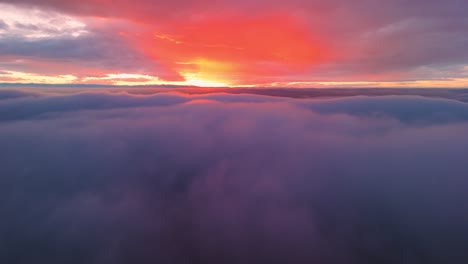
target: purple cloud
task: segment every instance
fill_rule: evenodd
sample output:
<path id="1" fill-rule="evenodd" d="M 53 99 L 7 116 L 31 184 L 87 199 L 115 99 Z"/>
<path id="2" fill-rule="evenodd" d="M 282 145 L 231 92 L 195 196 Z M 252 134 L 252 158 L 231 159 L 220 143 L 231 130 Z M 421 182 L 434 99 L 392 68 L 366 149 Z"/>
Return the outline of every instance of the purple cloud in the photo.
<path id="1" fill-rule="evenodd" d="M 328 100 L 303 100 L 252 95 L 215 94 L 194 96 L 163 94 L 144 96 L 105 93 L 28 96 L 16 96 L 14 92 L 0 91 L 2 120 L 0 128 L 0 208 L 3 216 L 0 222 L 0 261 L 7 263 L 276 263 L 459 263 L 468 259 L 465 248 L 468 236 L 466 207 L 468 199 L 465 189 L 468 179 L 467 105 L 456 101 L 418 97 L 362 97 Z"/>

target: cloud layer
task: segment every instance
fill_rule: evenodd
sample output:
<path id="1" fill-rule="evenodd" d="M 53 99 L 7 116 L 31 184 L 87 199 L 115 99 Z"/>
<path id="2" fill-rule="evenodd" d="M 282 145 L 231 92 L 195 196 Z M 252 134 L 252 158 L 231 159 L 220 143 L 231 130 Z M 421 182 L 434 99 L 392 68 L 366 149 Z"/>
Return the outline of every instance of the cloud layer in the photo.
<path id="1" fill-rule="evenodd" d="M 468 237 L 467 219 L 468 145 L 468 105 L 457 101 L 406 96 L 364 97 L 320 100 L 229 94 L 189 95 L 178 93 L 147 95 L 102 92 L 69 94 L 38 93 L 0 90 L 0 225 L 0 262 L 5 263 L 341 263 L 464 263 L 468 258 L 465 248 Z"/>

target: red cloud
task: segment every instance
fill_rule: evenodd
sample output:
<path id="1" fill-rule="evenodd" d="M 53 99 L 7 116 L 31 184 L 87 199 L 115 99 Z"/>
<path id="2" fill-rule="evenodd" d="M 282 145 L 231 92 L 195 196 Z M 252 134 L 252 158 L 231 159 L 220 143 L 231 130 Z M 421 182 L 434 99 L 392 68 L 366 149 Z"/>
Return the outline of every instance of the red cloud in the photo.
<path id="1" fill-rule="evenodd" d="M 136 4 L 128 1 L 99 1 L 95 0 L 81 1 L 26 1 L 22 2 L 38 5 L 44 5 L 69 12 L 78 14 L 112 18 L 120 17 L 135 23 L 137 29 L 115 32 L 137 49 L 141 50 L 150 58 L 164 66 L 164 80 L 180 80 L 181 76 L 195 75 L 200 79 L 223 81 L 232 84 L 247 84 L 258 79 L 276 80 L 276 76 L 293 72 L 297 73 L 306 70 L 308 66 L 323 60 L 326 52 L 319 36 L 313 36 L 310 32 L 307 22 L 288 8 L 274 11 L 275 2 L 271 2 L 271 7 L 258 9 L 257 6 L 244 2 L 235 4 L 229 1 L 222 1 L 215 4 L 204 1 L 147 1 L 140 1 Z"/>
<path id="2" fill-rule="evenodd" d="M 304 70 L 312 64 L 320 62 L 326 57 L 328 52 L 317 36 L 312 36 L 308 30 L 304 21 L 286 12 L 276 12 L 255 17 L 230 13 L 189 20 L 181 20 L 157 29 L 151 26 L 147 26 L 148 31 L 143 34 L 121 33 L 152 58 L 182 74 L 187 73 L 195 73 L 209 79 L 223 79 L 232 83 L 249 83 L 253 77 L 268 76 L 287 73 L 291 71 L 299 72 Z"/>
<path id="3" fill-rule="evenodd" d="M 466 50 L 468 28 L 465 11 L 468 7 L 468 3 L 457 0 L 446 2 L 434 0 L 408 2 L 397 0 L 392 1 L 304 0 L 281 1 L 277 0 L 238 1 L 222 0 L 217 1 L 197 0 L 138 0 L 134 1 L 122 0 L 0 0 L 0 3 L 9 3 L 56 10 L 77 16 L 87 22 L 90 31 L 96 35 L 112 35 L 113 37 L 99 39 L 100 43 L 120 43 L 114 36 L 129 44 L 128 53 L 119 49 L 105 53 L 122 61 L 129 60 L 136 63 L 121 63 L 109 60 L 119 68 L 119 73 L 141 73 L 156 76 L 167 81 L 180 81 L 188 78 L 233 84 L 266 84 L 274 82 L 347 81 L 392 81 L 466 78 L 465 68 L 468 57 Z M 110 20 L 113 26 L 105 28 Z M 143 58 L 131 53 L 144 54 Z"/>

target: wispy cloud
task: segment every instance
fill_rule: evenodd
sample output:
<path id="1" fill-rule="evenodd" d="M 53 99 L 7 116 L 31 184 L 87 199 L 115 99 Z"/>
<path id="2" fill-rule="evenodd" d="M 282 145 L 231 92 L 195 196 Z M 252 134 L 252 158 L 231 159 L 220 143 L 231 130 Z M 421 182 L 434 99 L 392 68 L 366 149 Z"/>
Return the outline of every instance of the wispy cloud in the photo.
<path id="1" fill-rule="evenodd" d="M 295 83 L 342 83 L 346 85 L 369 83 L 373 86 L 439 86 L 461 87 L 466 86 L 467 73 L 462 71 L 468 64 L 467 44 L 468 26 L 463 10 L 468 7 L 462 0 L 413 2 L 407 3 L 397 0 L 374 3 L 359 1 L 332 0 L 327 2 L 298 0 L 288 1 L 220 1 L 216 3 L 199 1 L 156 1 L 140 0 L 135 2 L 121 1 L 106 2 L 93 0 L 60 2 L 43 0 L 37 1 L 26 0 L 14 1 L 2 0 L 0 30 L 0 51 L 5 56 L 30 56 L 31 61 L 38 58 L 83 65 L 89 72 L 94 68 L 100 68 L 106 74 L 137 74 L 150 75 L 166 82 L 218 83 L 230 85 L 269 85 L 277 83 L 293 87 Z M 0 66 L 2 70 L 17 71 L 39 75 L 43 67 L 27 67 L 22 70 Z M 92 66 L 82 61 L 93 61 Z"/>

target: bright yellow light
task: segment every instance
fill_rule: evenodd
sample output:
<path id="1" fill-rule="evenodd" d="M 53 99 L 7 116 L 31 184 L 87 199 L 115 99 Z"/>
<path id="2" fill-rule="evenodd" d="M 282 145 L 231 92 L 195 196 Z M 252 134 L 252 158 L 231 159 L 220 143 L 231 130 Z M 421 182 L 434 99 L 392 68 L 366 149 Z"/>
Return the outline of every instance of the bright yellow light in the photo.
<path id="1" fill-rule="evenodd" d="M 218 61 L 210 60 L 202 58 L 198 58 L 187 62 L 178 62 L 179 66 L 179 73 L 183 76 L 185 80 L 184 84 L 205 87 L 225 87 L 230 85 L 230 81 L 227 80 L 234 70 L 234 66 L 232 64 Z"/>
<path id="2" fill-rule="evenodd" d="M 197 78 L 197 74 L 191 73 L 185 73 L 183 74 L 182 74 L 186 80 L 184 83 L 184 84 L 193 86 L 206 87 L 224 87 L 228 86 L 226 83 L 217 81 L 206 80 Z"/>
<path id="3" fill-rule="evenodd" d="M 4 71 L 4 74 L 0 75 L 0 83 L 3 82 L 10 83 L 8 82 L 15 83 L 28 83 L 51 84 L 67 84 L 72 83 L 78 80 L 78 77 L 71 75 L 59 75 L 53 76 L 36 74 L 32 73 L 28 73 L 13 71 Z"/>
<path id="4" fill-rule="evenodd" d="M 155 76 L 139 74 L 121 73 L 116 73 L 114 74 L 108 74 L 102 77 L 86 77 L 82 79 L 83 82 L 90 83 L 94 81 L 100 83 L 105 83 L 109 82 L 113 85 L 129 86 L 136 85 L 161 85 L 166 83 L 160 80 L 159 78 Z"/>

